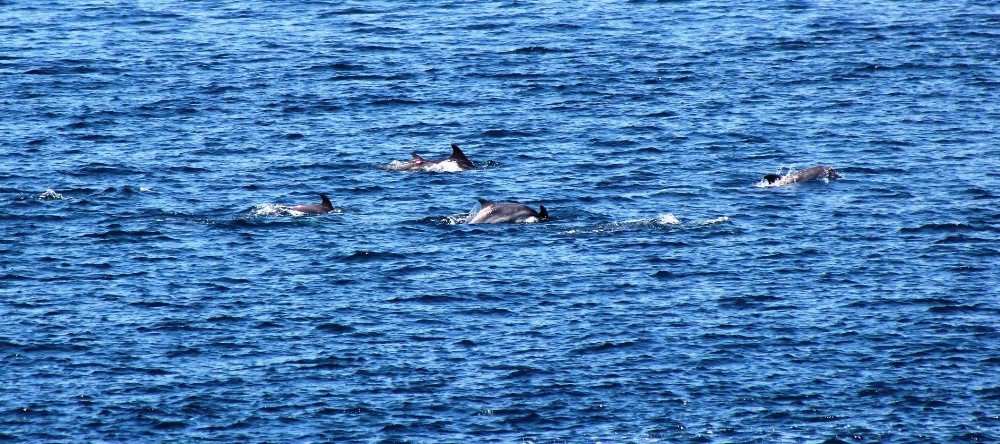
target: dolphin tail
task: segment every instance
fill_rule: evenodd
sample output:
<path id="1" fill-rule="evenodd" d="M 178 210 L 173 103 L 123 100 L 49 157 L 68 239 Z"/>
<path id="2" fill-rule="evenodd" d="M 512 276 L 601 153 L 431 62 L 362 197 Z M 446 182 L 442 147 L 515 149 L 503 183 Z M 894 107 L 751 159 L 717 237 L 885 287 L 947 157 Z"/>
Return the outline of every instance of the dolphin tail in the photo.
<path id="1" fill-rule="evenodd" d="M 322 207 L 326 208 L 327 209 L 332 210 L 333 208 L 332 202 L 330 200 L 327 195 L 323 194 L 320 195 L 320 196 L 322 200 Z"/>
<path id="2" fill-rule="evenodd" d="M 546 208 L 542 205 L 540 205 L 540 209 L 538 213 L 538 219 L 541 220 L 545 220 L 549 219 L 549 216 Z"/>
<path id="3" fill-rule="evenodd" d="M 468 168 L 475 168 L 475 166 L 471 160 L 467 158 L 458 145 L 453 143 L 451 146 L 453 150 L 451 157 L 453 159 L 458 163 L 467 167 Z"/>

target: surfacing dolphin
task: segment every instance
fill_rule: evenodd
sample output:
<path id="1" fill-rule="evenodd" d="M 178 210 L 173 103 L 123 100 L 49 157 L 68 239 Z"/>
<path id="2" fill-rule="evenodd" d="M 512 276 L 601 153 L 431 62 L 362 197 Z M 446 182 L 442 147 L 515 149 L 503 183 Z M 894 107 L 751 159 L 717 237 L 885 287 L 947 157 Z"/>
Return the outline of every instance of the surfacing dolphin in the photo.
<path id="1" fill-rule="evenodd" d="M 333 211 L 334 207 L 326 194 L 320 194 L 322 202 L 319 204 L 303 204 L 291 206 L 281 206 L 282 209 L 307 214 L 325 214 Z"/>
<path id="2" fill-rule="evenodd" d="M 778 186 L 813 180 L 824 179 L 835 179 L 842 178 L 834 168 L 827 166 L 816 166 L 802 170 L 791 172 L 784 175 L 770 174 L 763 177 L 767 182 L 767 186 Z"/>
<path id="3" fill-rule="evenodd" d="M 425 159 L 416 153 L 412 153 L 413 159 L 409 162 L 394 161 L 388 167 L 389 170 L 407 171 L 457 172 L 467 170 L 472 170 L 477 168 L 470 159 L 468 159 L 456 144 L 451 144 L 453 152 L 451 156 L 447 158 L 436 160 Z"/>
<path id="4" fill-rule="evenodd" d="M 493 202 L 483 199 L 477 199 L 481 208 L 474 214 L 470 216 L 467 222 L 468 224 L 491 223 L 529 223 L 547 221 L 549 218 L 546 208 L 541 205 L 539 211 L 519 203 L 505 202 Z"/>

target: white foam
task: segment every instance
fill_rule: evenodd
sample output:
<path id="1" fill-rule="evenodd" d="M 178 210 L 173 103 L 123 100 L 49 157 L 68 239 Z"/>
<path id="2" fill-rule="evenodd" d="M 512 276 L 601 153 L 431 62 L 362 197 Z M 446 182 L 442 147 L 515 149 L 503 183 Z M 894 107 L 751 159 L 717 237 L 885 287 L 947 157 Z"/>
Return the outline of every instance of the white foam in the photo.
<path id="1" fill-rule="evenodd" d="M 657 224 L 664 225 L 672 225 L 681 224 L 680 220 L 671 213 L 667 213 L 665 214 L 661 214 L 657 216 L 655 220 Z"/>
<path id="2" fill-rule="evenodd" d="M 405 162 L 397 160 L 394 160 L 384 167 L 387 169 L 390 170 L 402 170 L 411 162 Z"/>
<path id="3" fill-rule="evenodd" d="M 713 219 L 706 220 L 699 223 L 699 225 L 713 225 L 719 223 L 723 223 L 728 221 L 731 219 L 727 216 L 722 216 L 717 218 Z"/>
<path id="4" fill-rule="evenodd" d="M 458 225 L 466 223 L 471 218 L 474 213 L 470 214 L 463 214 L 449 215 L 445 217 L 445 222 L 449 225 Z"/>
<path id="5" fill-rule="evenodd" d="M 255 206 L 248 212 L 247 216 L 252 217 L 265 217 L 288 216 L 296 217 L 305 216 L 307 213 L 292 210 L 285 206 L 277 204 L 260 204 Z"/>
<path id="6" fill-rule="evenodd" d="M 64 199 L 64 196 L 60 194 L 52 189 L 46 189 L 42 194 L 38 196 L 38 199 L 45 200 L 57 200 Z"/>
<path id="7" fill-rule="evenodd" d="M 457 162 L 450 160 L 446 160 L 424 168 L 425 171 L 434 172 L 458 172 L 463 171 Z"/>
<path id="8" fill-rule="evenodd" d="M 782 166 L 777 169 L 774 174 L 783 177 L 773 183 L 768 183 L 766 179 L 762 179 L 754 185 L 757 187 L 762 188 L 783 186 L 793 182 L 790 181 L 791 177 L 790 175 L 797 171 L 794 167 L 788 166 Z"/>

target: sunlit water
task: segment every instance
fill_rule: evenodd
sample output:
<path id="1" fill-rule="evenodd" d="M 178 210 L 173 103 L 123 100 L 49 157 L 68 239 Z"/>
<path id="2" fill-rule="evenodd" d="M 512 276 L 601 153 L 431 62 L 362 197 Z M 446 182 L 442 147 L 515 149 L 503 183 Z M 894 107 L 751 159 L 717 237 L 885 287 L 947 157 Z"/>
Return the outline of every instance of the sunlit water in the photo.
<path id="1" fill-rule="evenodd" d="M 0 1 L 0 441 L 457 442 L 992 442 L 1000 440 L 1000 14 L 995 2 L 648 2 Z M 547 206 L 552 222 L 501 226 L 462 224 L 477 198 Z M 454 142 L 483 170 L 453 173 L 388 171 L 392 161 L 447 157 Z M 756 187 L 765 173 L 830 164 L 845 178 L 779 187 Z M 323 215 L 292 214 L 285 206 L 316 203 L 327 193 L 339 211 Z"/>

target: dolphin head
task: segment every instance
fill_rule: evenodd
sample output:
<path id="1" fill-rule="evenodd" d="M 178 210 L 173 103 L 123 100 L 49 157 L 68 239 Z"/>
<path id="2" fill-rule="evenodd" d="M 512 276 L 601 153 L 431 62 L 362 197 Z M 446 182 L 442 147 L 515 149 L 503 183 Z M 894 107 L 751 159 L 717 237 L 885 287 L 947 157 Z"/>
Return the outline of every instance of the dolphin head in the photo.
<path id="1" fill-rule="evenodd" d="M 764 179 L 770 184 L 772 184 L 781 179 L 781 176 L 776 174 L 769 174 L 764 176 Z"/>

